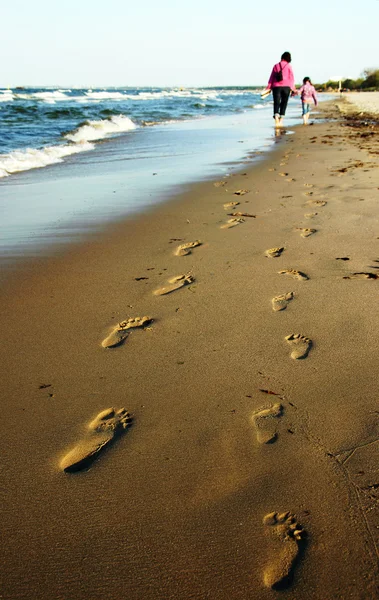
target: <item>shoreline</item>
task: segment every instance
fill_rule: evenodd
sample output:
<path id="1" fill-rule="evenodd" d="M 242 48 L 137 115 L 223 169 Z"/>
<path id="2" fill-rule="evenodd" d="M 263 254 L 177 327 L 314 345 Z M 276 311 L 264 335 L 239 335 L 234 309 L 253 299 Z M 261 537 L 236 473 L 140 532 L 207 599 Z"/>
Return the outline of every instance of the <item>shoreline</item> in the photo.
<path id="1" fill-rule="evenodd" d="M 8 491 L 4 499 L 3 592 L 6 598 L 144 599 L 193 598 L 266 600 L 274 596 L 267 584 L 285 562 L 277 519 L 263 523 L 266 514 L 292 512 L 302 534 L 285 546 L 298 555 L 285 594 L 287 598 L 369 600 L 377 591 L 377 443 L 376 356 L 379 350 L 376 331 L 377 282 L 353 277 L 353 273 L 375 273 L 379 232 L 377 158 L 373 140 L 359 137 L 360 129 L 343 127 L 338 119 L 297 130 L 259 163 L 229 177 L 225 186 L 208 181 L 191 186 L 186 193 L 140 217 L 116 224 L 102 234 L 57 256 L 34 260 L 8 278 L 0 295 L 3 337 L 3 473 Z M 75 474 L 63 473 L 59 464 L 69 450 L 90 435 L 85 424 L 109 406 L 128 409 L 134 424 L 86 470 Z M 120 347 L 105 349 L 100 345 L 115 325 L 124 319 L 147 315 L 155 320 L 145 330 L 134 329 Z M 195 282 L 158 298 L 152 294 L 174 276 L 190 273 Z M 224 202 L 239 202 L 234 211 L 256 215 L 230 229 L 219 228 L 228 218 Z M 294 340 L 285 338 L 300 333 L 313 342 L 302 361 L 291 358 Z M 176 245 L 197 240 L 203 243 L 186 256 L 175 256 Z M 272 310 L 272 298 L 292 292 L 286 310 Z M 277 272 L 296 268 L 310 278 L 302 281 Z M 278 258 L 266 256 L 269 248 L 283 248 Z M 279 413 L 261 414 L 280 403 Z M 260 434 L 270 438 L 270 443 L 261 443 Z M 309 235 L 297 228 L 317 230 Z"/>
<path id="2" fill-rule="evenodd" d="M 258 113 L 250 112 L 237 115 L 218 116 L 151 128 L 142 128 L 122 137 L 110 139 L 89 154 L 83 153 L 66 163 L 22 172 L 0 182 L 2 221 L 0 231 L 0 250 L 10 256 L 27 253 L 33 254 L 53 244 L 57 234 L 68 241 L 82 231 L 106 227 L 107 223 L 119 220 L 135 213 L 148 211 L 150 207 L 163 202 L 167 196 L 178 195 L 178 190 L 198 181 L 212 179 L 219 174 L 223 175 L 233 164 L 267 152 L 273 142 L 271 129 L 266 121 L 260 122 Z"/>

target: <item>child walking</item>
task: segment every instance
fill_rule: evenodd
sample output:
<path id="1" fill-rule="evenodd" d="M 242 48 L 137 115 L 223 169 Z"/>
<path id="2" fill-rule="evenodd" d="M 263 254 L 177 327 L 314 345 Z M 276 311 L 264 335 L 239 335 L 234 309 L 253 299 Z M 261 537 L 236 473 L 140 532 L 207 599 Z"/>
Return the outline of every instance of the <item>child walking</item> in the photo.
<path id="1" fill-rule="evenodd" d="M 301 98 L 302 104 L 302 109 L 303 123 L 305 126 L 308 122 L 312 99 L 316 107 L 318 103 L 316 91 L 309 77 L 305 77 L 303 80 L 303 84 L 300 89 L 299 92 Z"/>

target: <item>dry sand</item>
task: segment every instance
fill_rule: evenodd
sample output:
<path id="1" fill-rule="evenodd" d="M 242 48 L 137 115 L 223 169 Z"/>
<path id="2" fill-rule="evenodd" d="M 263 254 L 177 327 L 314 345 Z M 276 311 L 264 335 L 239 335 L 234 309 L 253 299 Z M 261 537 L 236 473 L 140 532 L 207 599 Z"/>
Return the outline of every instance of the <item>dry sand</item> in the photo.
<path id="1" fill-rule="evenodd" d="M 379 92 L 365 92 L 361 93 L 353 92 L 347 94 L 344 96 L 348 101 L 349 103 L 353 104 L 354 108 L 367 113 L 379 114 Z"/>
<path id="2" fill-rule="evenodd" d="M 339 115 L 338 119 L 299 129 L 294 136 L 285 137 L 267 160 L 219 185 L 209 182 L 197 185 L 177 199 L 140 218 L 121 223 L 97 238 L 53 258 L 30 261 L 6 279 L 1 293 L 2 441 L 1 597 L 9 599 L 61 600 L 159 600 L 163 599 L 264 600 L 281 596 L 293 600 L 370 599 L 378 597 L 379 437 L 378 408 L 379 192 L 377 128 Z M 228 215 L 228 211 L 252 214 L 255 218 Z M 231 218 L 238 219 L 236 226 L 221 228 Z M 235 200 L 241 204 L 225 211 L 224 205 Z M 178 284 L 177 288 L 161 294 L 156 291 Z M 179 245 L 202 242 L 183 250 Z"/>

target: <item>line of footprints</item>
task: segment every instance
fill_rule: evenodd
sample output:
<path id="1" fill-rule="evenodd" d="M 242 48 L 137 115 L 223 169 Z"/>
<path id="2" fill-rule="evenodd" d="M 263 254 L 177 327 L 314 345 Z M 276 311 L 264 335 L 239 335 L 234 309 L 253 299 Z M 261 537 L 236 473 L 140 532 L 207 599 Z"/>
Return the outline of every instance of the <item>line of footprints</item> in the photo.
<path id="1" fill-rule="evenodd" d="M 264 571 L 263 578 L 265 586 L 274 589 L 281 589 L 287 587 L 292 581 L 295 567 L 300 555 L 305 550 L 306 534 L 303 528 L 297 523 L 295 518 L 291 513 L 287 512 L 280 514 L 275 512 L 267 514 L 262 521 L 272 540 L 277 546 L 274 558 L 268 565 Z M 284 411 L 283 404 L 277 403 L 270 407 L 258 410 L 252 416 L 252 421 L 255 427 L 258 444 L 272 444 L 278 439 L 278 422 Z M 306 359 L 312 346 L 312 341 L 307 337 L 299 333 L 292 333 L 284 338 L 290 347 L 290 355 L 293 360 Z M 273 311 L 277 312 L 285 310 L 294 297 L 294 293 L 290 291 L 273 297 L 271 302 Z M 278 274 L 287 276 L 300 281 L 305 281 L 310 278 L 301 271 L 294 269 L 279 270 Z M 269 258 L 277 258 L 281 256 L 285 249 L 284 247 L 275 247 L 266 250 L 265 255 Z M 316 229 L 304 228 L 296 228 L 304 238 L 316 233 Z M 321 207 L 326 205 L 326 201 L 320 200 L 312 200 L 308 203 Z M 304 215 L 309 218 L 313 218 L 317 213 L 312 213 Z M 311 187 L 307 183 L 305 187 Z"/>
<path id="2" fill-rule="evenodd" d="M 294 567 L 305 542 L 305 533 L 292 514 L 272 512 L 266 515 L 263 520 L 266 531 L 271 535 L 272 542 L 278 544 L 275 559 L 270 562 L 263 574 L 263 580 L 266 587 L 280 589 L 287 586 L 292 580 Z M 87 469 L 106 447 L 110 446 L 132 423 L 132 416 L 124 409 L 108 408 L 97 415 L 87 426 L 87 435 L 77 443 L 75 447 L 65 454 L 60 463 L 61 469 L 69 474 Z M 280 403 L 253 413 L 252 420 L 256 430 L 257 440 L 259 444 L 269 444 L 275 442 L 278 436 L 277 428 L 278 420 L 282 415 L 284 409 Z M 130 318 L 117 324 L 101 344 L 104 349 L 112 349 L 122 345 L 133 330 L 147 328 L 153 323 L 153 318 L 146 316 Z M 311 340 L 302 334 L 290 334 L 285 338 L 290 347 L 292 358 L 296 360 L 306 358 L 312 346 Z M 192 283 L 196 280 L 190 272 L 170 278 L 164 286 L 152 292 L 154 296 L 166 295 Z M 238 200 L 224 203 L 224 208 L 231 218 L 221 225 L 221 229 L 228 229 L 245 222 L 246 217 L 255 218 L 256 215 L 234 210 L 239 204 Z M 276 296 L 272 300 L 272 308 L 275 312 L 285 310 L 294 297 L 293 291 Z M 181 257 L 191 254 L 192 250 L 203 243 L 199 240 L 180 244 L 175 251 L 176 256 Z M 308 276 L 303 272 L 292 269 L 286 269 L 278 272 L 298 280 L 307 280 Z M 282 255 L 284 246 L 266 250 L 266 257 L 276 258 Z M 316 229 L 298 228 L 301 236 L 306 237 L 315 233 Z M 319 207 L 326 205 L 325 201 L 313 200 L 309 202 Z M 242 196 L 250 191 L 242 189 L 233 193 L 237 196 Z M 227 182 L 221 181 L 213 184 L 217 187 L 224 187 Z M 305 216 L 313 216 L 318 213 L 312 213 Z"/>

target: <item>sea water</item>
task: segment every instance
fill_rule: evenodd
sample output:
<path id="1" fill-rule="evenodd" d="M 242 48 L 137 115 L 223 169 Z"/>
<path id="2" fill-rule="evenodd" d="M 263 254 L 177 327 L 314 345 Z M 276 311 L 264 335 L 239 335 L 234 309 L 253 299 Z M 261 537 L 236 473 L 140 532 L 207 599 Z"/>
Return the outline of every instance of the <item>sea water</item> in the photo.
<path id="1" fill-rule="evenodd" d="M 100 227 L 112 220 L 143 211 L 173 195 L 182 186 L 193 181 L 216 176 L 226 176 L 236 161 L 250 162 L 273 145 L 275 140 L 272 119 L 272 98 L 261 100 L 259 90 L 244 88 L 184 89 L 139 88 L 135 89 L 69 89 L 17 88 L 0 92 L 0 257 L 9 259 L 34 253 L 53 244 L 66 242 L 87 230 Z M 288 111 L 289 123 L 300 122 L 299 100 L 291 100 Z"/>

